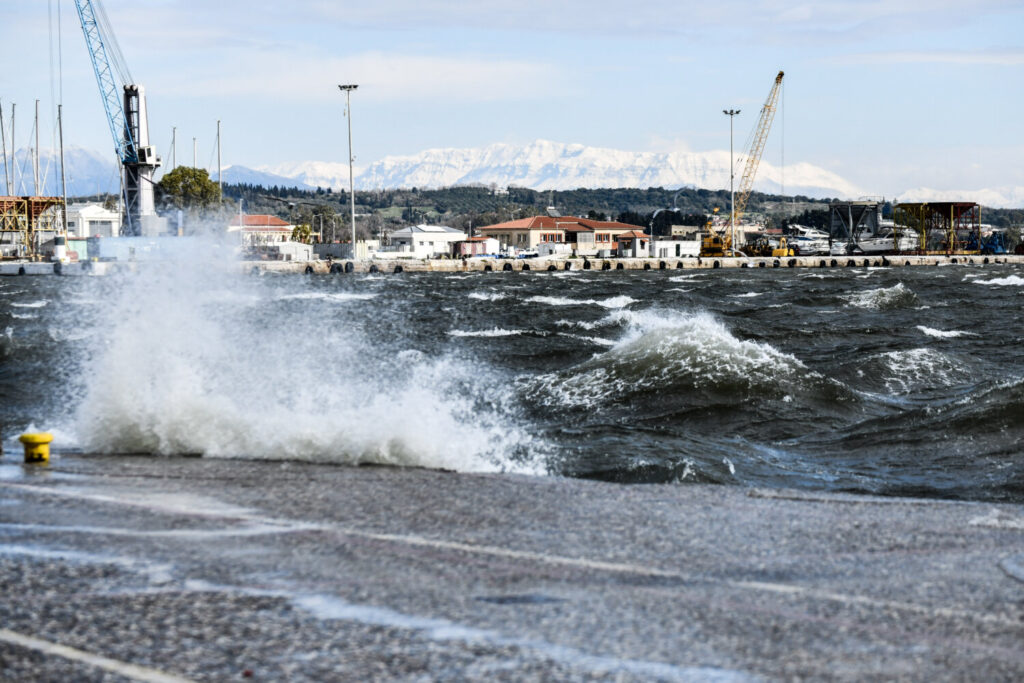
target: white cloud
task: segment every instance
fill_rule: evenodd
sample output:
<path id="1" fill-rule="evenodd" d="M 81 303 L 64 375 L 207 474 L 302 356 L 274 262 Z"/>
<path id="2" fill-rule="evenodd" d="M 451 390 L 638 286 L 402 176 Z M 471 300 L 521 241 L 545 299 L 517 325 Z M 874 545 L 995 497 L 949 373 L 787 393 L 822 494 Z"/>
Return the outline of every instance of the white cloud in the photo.
<path id="1" fill-rule="evenodd" d="M 561 69 L 543 63 L 505 59 L 478 59 L 370 52 L 339 58 L 323 58 L 264 52 L 235 58 L 235 65 L 219 63 L 214 71 L 207 67 L 199 67 L 196 79 L 178 85 L 178 91 L 164 94 L 195 96 L 269 96 L 275 98 L 300 98 L 305 101 L 338 99 L 337 83 L 357 83 L 360 87 L 358 97 L 368 101 L 521 101 L 549 95 L 558 91 Z M 221 73 L 233 74 L 230 78 L 222 77 Z"/>
<path id="2" fill-rule="evenodd" d="M 837 59 L 838 62 L 850 64 L 887 64 L 908 63 L 1004 66 L 1017 66 L 1024 65 L 1024 50 L 986 50 L 984 51 L 902 51 L 867 53 L 851 55 Z"/>

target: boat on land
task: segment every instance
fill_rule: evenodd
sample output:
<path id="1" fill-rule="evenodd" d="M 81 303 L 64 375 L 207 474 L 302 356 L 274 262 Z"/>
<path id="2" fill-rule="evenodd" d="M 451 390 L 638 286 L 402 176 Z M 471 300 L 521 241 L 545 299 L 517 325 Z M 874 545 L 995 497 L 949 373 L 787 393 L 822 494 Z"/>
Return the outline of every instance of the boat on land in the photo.
<path id="1" fill-rule="evenodd" d="M 791 247 L 795 247 L 800 255 L 816 255 L 829 253 L 829 236 L 827 232 L 816 228 L 794 224 L 788 226 L 789 236 L 789 243 Z"/>

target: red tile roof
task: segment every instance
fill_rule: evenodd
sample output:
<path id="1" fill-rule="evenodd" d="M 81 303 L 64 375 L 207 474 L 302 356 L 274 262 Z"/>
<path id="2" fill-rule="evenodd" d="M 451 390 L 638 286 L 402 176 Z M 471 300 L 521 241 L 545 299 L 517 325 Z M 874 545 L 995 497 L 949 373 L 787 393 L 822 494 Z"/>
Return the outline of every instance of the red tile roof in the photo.
<path id="1" fill-rule="evenodd" d="M 520 219 L 478 228 L 481 231 L 526 229 L 531 230 L 550 230 L 555 229 L 576 232 L 599 230 L 635 230 L 637 226 L 611 221 L 600 221 L 569 216 L 556 217 L 542 216 L 535 216 L 530 218 Z"/>
<path id="2" fill-rule="evenodd" d="M 247 214 L 242 216 L 244 227 L 273 227 L 282 228 L 286 227 L 290 228 L 292 225 L 276 216 L 261 214 Z M 229 224 L 231 226 L 239 226 L 239 216 L 234 216 Z"/>

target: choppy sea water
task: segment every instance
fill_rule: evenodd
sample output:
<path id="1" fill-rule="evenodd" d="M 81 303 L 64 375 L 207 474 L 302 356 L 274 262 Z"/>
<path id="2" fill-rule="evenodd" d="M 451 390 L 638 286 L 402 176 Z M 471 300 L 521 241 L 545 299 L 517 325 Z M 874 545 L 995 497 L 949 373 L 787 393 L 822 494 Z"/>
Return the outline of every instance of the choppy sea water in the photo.
<path id="1" fill-rule="evenodd" d="M 239 274 L 215 258 L 198 257 L 186 263 L 150 265 L 133 274 L 86 278 L 0 277 L 0 428 L 6 449 L 17 450 L 16 435 L 27 428 L 56 431 L 57 446 L 98 453 L 201 454 L 208 457 L 290 459 L 343 464 L 379 463 L 474 471 L 507 471 L 594 478 L 626 483 L 693 482 L 1024 502 L 1024 318 L 1024 274 L 1012 266 L 670 271 L 598 271 L 316 276 Z"/>

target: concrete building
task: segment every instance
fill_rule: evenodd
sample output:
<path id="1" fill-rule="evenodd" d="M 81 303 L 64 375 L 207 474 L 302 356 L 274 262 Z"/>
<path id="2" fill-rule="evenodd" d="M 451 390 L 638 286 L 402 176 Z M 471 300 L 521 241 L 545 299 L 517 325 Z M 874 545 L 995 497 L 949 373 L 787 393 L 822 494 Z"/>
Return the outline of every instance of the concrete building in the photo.
<path id="1" fill-rule="evenodd" d="M 487 255 L 497 255 L 500 251 L 500 243 L 494 238 L 478 236 L 463 241 L 452 243 L 453 250 L 452 255 L 457 258 Z"/>
<path id="2" fill-rule="evenodd" d="M 649 236 L 641 231 L 634 230 L 620 234 L 617 238 L 617 244 L 616 255 L 619 257 L 636 258 L 641 257 L 646 257 L 650 255 Z"/>
<path id="3" fill-rule="evenodd" d="M 614 250 L 617 236 L 637 230 L 636 226 L 616 222 L 602 221 L 566 216 L 536 216 L 478 228 L 478 232 L 483 236 L 492 237 L 499 241 L 503 249 L 510 247 L 520 250 L 535 251 L 544 243 L 554 244 L 565 243 L 572 245 L 571 250 L 581 254 L 592 254 L 600 250 Z"/>
<path id="4" fill-rule="evenodd" d="M 78 205 L 72 204 L 67 207 L 68 238 L 111 237 L 119 236 L 121 227 L 121 214 L 115 210 L 108 210 L 100 203 L 91 203 Z"/>
<path id="5" fill-rule="evenodd" d="M 430 226 L 421 224 L 400 229 L 390 234 L 391 246 L 383 248 L 382 251 L 414 258 L 434 258 L 451 255 L 455 243 L 465 241 L 467 236 L 464 232 L 447 226 Z"/>

